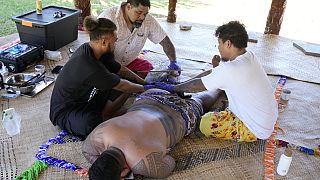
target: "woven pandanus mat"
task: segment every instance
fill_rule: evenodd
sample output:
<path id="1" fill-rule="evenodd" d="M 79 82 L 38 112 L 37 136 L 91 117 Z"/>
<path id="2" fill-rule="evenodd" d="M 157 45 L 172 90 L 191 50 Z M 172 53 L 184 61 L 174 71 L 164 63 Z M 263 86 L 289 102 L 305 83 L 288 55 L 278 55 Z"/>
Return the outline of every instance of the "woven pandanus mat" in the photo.
<path id="1" fill-rule="evenodd" d="M 280 132 L 277 133 L 277 138 L 281 139 L 294 144 L 314 149 L 320 145 L 320 126 L 317 124 L 320 124 L 320 96 L 319 92 L 320 90 L 320 85 L 316 84 L 303 82 L 290 79 L 288 79 L 284 87 L 286 89 L 290 90 L 291 92 L 290 98 L 288 102 L 288 105 L 283 112 L 279 114 L 278 123 L 279 121 L 279 127 L 284 130 L 284 134 Z M 270 81 L 275 83 L 279 77 L 270 76 Z"/>
<path id="2" fill-rule="evenodd" d="M 275 35 L 264 35 L 260 33 L 249 32 L 249 36 L 254 33 L 254 38 L 258 39 L 258 43 L 248 43 L 248 49 L 254 52 L 261 60 L 261 62 L 267 74 L 276 75 L 284 75 L 299 80 L 311 82 L 320 83 L 320 57 L 307 56 L 300 50 L 293 46 L 293 40 Z M 218 42 L 214 35 L 217 26 L 215 26 L 196 24 L 192 24 L 193 26 L 191 30 L 187 31 L 180 30 L 179 23 L 168 23 L 164 21 L 160 21 L 161 25 L 165 30 L 175 46 L 177 57 L 183 59 L 189 59 L 198 60 L 206 62 L 210 62 L 214 54 L 219 54 L 218 49 Z M 162 46 L 153 44 L 149 40 L 144 48 L 155 52 L 164 54 Z"/>
<path id="3" fill-rule="evenodd" d="M 197 132 L 181 141 L 170 153 L 176 160 L 177 165 L 174 171 L 168 179 L 262 179 L 263 173 L 263 161 L 264 141 L 259 141 L 255 143 L 244 143 L 240 144 L 232 142 L 206 138 Z M 1 99 L 1 104 L 2 110 L 13 106 L 21 117 L 21 131 L 19 135 L 11 137 L 8 136 L 3 128 L 0 128 L 0 179 L 12 179 L 33 164 L 39 146 L 47 142 L 49 138 L 56 136 L 60 130 L 52 125 L 48 117 L 50 100 L 53 84 L 33 98 L 20 97 L 16 99 L 5 100 Z M 292 92 L 287 109 L 279 116 L 279 124 L 286 133 L 284 137 L 278 132 L 278 136 L 284 140 L 309 147 L 314 145 L 319 144 L 319 130 L 318 126 L 319 122 L 319 85 L 289 79 L 285 88 L 289 88 Z M 300 152 L 294 151 L 293 160 L 288 176 L 284 178 L 276 176 L 277 179 L 316 179 L 320 177 L 320 158 L 304 154 Z M 60 159 L 64 159 L 84 167 L 90 167 L 81 153 L 81 142 L 76 143 L 68 143 L 60 145 L 56 144 L 49 148 L 48 154 Z M 69 48 L 77 48 L 82 43 L 88 40 L 86 33 L 79 33 L 79 39 L 60 49 L 63 57 L 62 61 L 54 61 L 44 60 L 40 63 L 45 65 L 48 73 L 57 65 L 64 65 L 67 61 L 70 55 Z M 40 179 L 83 179 L 70 170 L 66 170 L 50 166 L 49 168 L 40 175 Z M 185 69 L 182 73 L 182 81 L 194 76 L 208 68 L 207 64 L 186 60 L 181 63 L 182 68 Z M 155 63 L 157 68 L 162 68 L 168 65 L 166 57 L 161 55 L 150 52 L 145 56 Z M 276 150 L 276 164 L 284 149 L 281 148 Z M 271 83 L 275 85 L 279 77 L 270 76 Z M 17 38 L 17 34 L 10 36 L 8 42 Z M 135 179 L 148 179 L 137 175 Z M 32 72 L 34 68 L 30 67 L 27 71 Z"/>
<path id="4" fill-rule="evenodd" d="M 170 153 L 176 160 L 176 166 L 173 172 L 167 179 L 222 179 L 262 179 L 263 175 L 263 157 L 265 141 L 260 140 L 254 143 L 238 143 L 209 138 L 205 138 L 199 131 L 182 140 Z M 284 177 L 276 175 L 276 179 L 314 179 L 320 175 L 320 161 L 318 157 L 307 155 L 297 151 L 293 151 L 293 160 L 288 175 Z M 58 158 L 67 160 L 83 167 L 90 167 L 81 153 L 81 142 L 77 142 L 75 143 L 68 143 L 60 145 L 58 144 L 54 145 L 48 149 L 47 154 Z M 40 179 L 84 179 L 73 173 L 73 171 L 60 169 L 56 167 L 49 167 L 46 171 L 41 174 Z M 275 161 L 277 165 L 281 154 L 284 152 L 284 148 L 278 148 L 277 147 Z M 135 179 L 150 179 L 150 178 L 137 175 L 136 174 Z"/>

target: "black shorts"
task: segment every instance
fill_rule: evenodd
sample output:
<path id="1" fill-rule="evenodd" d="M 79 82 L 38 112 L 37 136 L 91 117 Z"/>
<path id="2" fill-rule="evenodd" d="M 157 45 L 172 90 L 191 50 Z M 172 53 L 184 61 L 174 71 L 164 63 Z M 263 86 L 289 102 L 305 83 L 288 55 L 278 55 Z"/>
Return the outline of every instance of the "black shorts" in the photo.
<path id="1" fill-rule="evenodd" d="M 58 126 L 62 129 L 66 130 L 70 133 L 81 138 L 83 140 L 91 133 L 94 128 L 104 121 L 102 114 L 103 109 L 108 100 L 113 101 L 119 97 L 123 92 L 113 90 L 106 92 L 98 92 L 89 102 L 80 104 L 63 110 L 59 115 L 58 119 Z"/>

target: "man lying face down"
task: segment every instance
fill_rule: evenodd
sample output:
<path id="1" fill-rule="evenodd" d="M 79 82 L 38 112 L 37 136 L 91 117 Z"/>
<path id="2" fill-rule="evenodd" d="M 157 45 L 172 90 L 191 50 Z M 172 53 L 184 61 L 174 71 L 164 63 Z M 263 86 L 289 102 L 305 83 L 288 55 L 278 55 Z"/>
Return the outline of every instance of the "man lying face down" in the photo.
<path id="1" fill-rule="evenodd" d="M 183 137 L 188 135 L 194 131 L 201 117 L 213 104 L 217 98 L 220 91 L 205 92 L 197 95 L 191 99 L 183 99 L 176 95 L 163 90 L 155 89 L 150 89 L 137 97 L 135 101 L 126 114 L 111 119 L 97 126 L 89 135 L 83 144 L 82 151 L 87 160 L 91 163 L 93 163 L 89 170 L 89 179 L 119 179 L 128 174 L 131 170 L 133 173 L 155 178 L 165 178 L 172 172 L 175 166 L 175 162 L 173 158 L 167 154 L 170 148 L 174 147 Z"/>

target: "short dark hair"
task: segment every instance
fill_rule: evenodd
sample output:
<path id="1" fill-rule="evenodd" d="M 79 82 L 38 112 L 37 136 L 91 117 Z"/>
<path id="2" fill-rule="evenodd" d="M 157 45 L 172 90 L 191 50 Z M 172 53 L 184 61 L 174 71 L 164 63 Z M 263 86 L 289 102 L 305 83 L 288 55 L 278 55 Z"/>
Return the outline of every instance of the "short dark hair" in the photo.
<path id="1" fill-rule="evenodd" d="M 117 28 L 115 24 L 110 20 L 105 18 L 101 18 L 97 19 L 89 16 L 84 19 L 84 26 L 85 28 L 89 33 L 90 40 L 97 40 L 101 38 L 101 37 L 113 35 L 114 32 Z"/>
<path id="2" fill-rule="evenodd" d="M 230 21 L 229 23 L 225 24 L 224 24 L 216 29 L 215 35 L 218 39 L 219 38 L 224 42 L 228 40 L 230 40 L 233 45 L 238 48 L 246 48 L 247 46 L 248 39 L 248 35 L 244 25 L 242 24 L 238 21 Z"/>
<path id="3" fill-rule="evenodd" d="M 125 163 L 125 158 L 121 150 L 115 147 L 111 146 L 99 156 L 89 169 L 89 179 L 92 180 L 100 180 L 104 179 L 113 180 L 118 180 L 120 179 L 120 175 Z"/>
<path id="4" fill-rule="evenodd" d="M 151 5 L 149 0 L 127 0 L 127 3 L 129 3 L 134 6 L 137 7 L 141 4 L 143 6 L 149 7 L 150 9 Z"/>

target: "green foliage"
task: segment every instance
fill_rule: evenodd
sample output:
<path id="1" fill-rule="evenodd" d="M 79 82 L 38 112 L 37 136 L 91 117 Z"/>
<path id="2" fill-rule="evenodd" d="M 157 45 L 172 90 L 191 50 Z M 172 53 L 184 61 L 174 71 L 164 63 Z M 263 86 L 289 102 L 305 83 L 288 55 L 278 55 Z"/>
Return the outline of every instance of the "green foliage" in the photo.
<path id="1" fill-rule="evenodd" d="M 23 14 L 27 12 L 34 11 L 36 6 L 36 0 L 0 0 L 0 5 L 1 3 L 0 10 L 0 37 L 8 35 L 17 32 L 16 26 L 14 21 L 12 21 L 12 16 L 15 16 Z M 118 5 L 124 0 L 91 0 L 91 9 L 93 15 L 98 15 L 106 8 Z M 50 5 L 54 5 L 68 7 L 74 8 L 73 0 L 42 0 L 43 7 Z M 206 5 L 199 0 L 179 0 L 177 6 L 177 7 L 190 8 L 197 6 Z M 151 0 L 151 15 L 153 8 L 158 8 L 163 9 L 164 12 L 167 12 L 169 0 Z M 161 15 L 153 14 L 157 17 L 161 17 Z"/>
<path id="2" fill-rule="evenodd" d="M 17 175 L 16 180 L 37 180 L 40 173 L 48 168 L 48 164 L 47 164 L 44 162 L 36 159 L 34 163 L 31 167 L 29 167 L 23 172 L 18 176 Z"/>
<path id="3" fill-rule="evenodd" d="M 35 10 L 36 4 L 35 5 L 36 0 L 0 0 L 0 5 L 1 3 L 0 10 L 0 22 L 1 26 L 0 27 L 0 37 L 11 34 L 17 32 L 15 22 L 11 19 L 13 15 L 14 16 L 20 15 L 25 13 L 28 12 Z M 65 0 L 43 0 L 43 7 L 47 6 L 48 5 L 56 5 L 68 7 L 73 7 L 73 3 Z"/>

